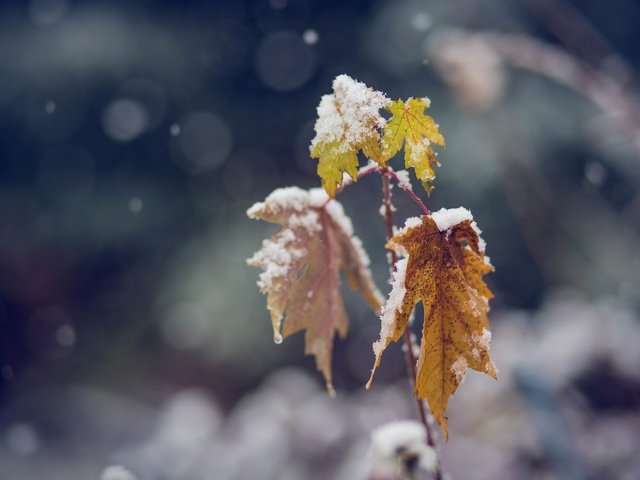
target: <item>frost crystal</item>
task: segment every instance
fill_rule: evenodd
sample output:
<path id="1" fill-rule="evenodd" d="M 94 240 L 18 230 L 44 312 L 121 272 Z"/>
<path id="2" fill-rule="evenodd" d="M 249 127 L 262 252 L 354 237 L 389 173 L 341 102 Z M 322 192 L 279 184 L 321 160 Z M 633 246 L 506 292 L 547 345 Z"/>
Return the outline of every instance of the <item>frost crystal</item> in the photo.
<path id="1" fill-rule="evenodd" d="M 333 94 L 323 96 L 317 109 L 318 118 L 315 124 L 316 135 L 311 144 L 310 150 L 314 149 L 318 144 L 336 142 L 340 141 L 343 152 L 361 142 L 371 134 L 371 128 L 382 128 L 385 122 L 384 118 L 380 115 L 379 110 L 392 102 L 381 92 L 372 89 L 344 74 L 336 77 L 333 82 Z"/>

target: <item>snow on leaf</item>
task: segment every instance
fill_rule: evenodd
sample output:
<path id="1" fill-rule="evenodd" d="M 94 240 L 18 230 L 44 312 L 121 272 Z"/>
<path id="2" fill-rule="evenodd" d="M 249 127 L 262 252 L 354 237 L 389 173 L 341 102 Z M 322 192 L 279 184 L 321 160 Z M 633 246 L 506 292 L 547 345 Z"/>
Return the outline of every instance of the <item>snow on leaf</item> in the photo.
<path id="1" fill-rule="evenodd" d="M 398 100 L 393 102 L 386 108 L 392 115 L 391 119 L 386 123 L 382 140 L 384 163 L 402 149 L 403 143 L 405 144 L 405 167 L 414 169 L 416 176 L 422 183 L 426 190 L 430 192 L 432 188 L 431 183 L 435 177 L 434 167 L 439 165 L 436 155 L 431 146 L 432 143 L 441 146 L 445 145 L 444 137 L 440 133 L 437 125 L 431 117 L 424 114 L 425 109 L 431 104 L 427 98 L 410 98 L 405 102 Z"/>
<path id="2" fill-rule="evenodd" d="M 338 75 L 333 82 L 333 94 L 323 96 L 317 109 L 318 117 L 314 127 L 316 134 L 310 145 L 311 157 L 319 159 L 318 174 L 321 178 L 323 186 L 329 195 L 333 197 L 342 180 L 342 175 L 345 171 L 356 181 L 358 165 L 357 153 L 361 148 L 368 157 L 378 161 L 381 154 L 379 128 L 384 127 L 385 121 L 379 111 L 391 102 L 383 93 L 374 90 L 346 75 Z"/>
<path id="3" fill-rule="evenodd" d="M 305 329 L 305 354 L 314 354 L 317 368 L 323 373 L 329 392 L 333 392 L 331 362 L 334 337 L 336 330 L 343 339 L 347 332 L 348 322 L 340 289 L 340 271 L 344 271 L 347 282 L 351 287 L 358 290 L 374 311 L 379 312 L 383 300 L 372 279 L 369 267 L 369 260 L 358 238 L 353 236 L 353 226 L 339 203 L 328 198 L 326 193 L 319 188 L 306 191 L 296 187 L 276 189 L 265 201 L 256 204 L 247 211 L 249 217 L 283 225 L 277 233 L 263 242 L 262 248 L 246 261 L 249 265 L 262 268 L 258 283 L 261 292 L 267 295 L 267 307 L 270 312 L 276 341 Z"/>
<path id="4" fill-rule="evenodd" d="M 497 371 L 489 355 L 490 334 L 488 316 L 489 307 L 488 302 L 493 295 L 481 277 L 494 270 L 484 255 L 484 246 L 472 217 L 465 209 L 442 210 L 435 216 L 438 223 L 430 216 L 421 216 L 421 223 L 411 221 L 387 243 L 386 247 L 407 257 L 399 260 L 391 294 L 383 310 L 380 340 L 374 344 L 375 361 L 371 377 L 379 365 L 384 350 L 392 340 L 397 341 L 403 334 L 414 306 L 421 300 L 424 308 L 424 323 L 414 391 L 416 397 L 427 400 L 432 413 L 448 437 L 446 411 L 449 399 L 463 379 L 468 367 L 497 378 Z M 451 223 L 451 219 L 458 219 L 459 223 Z"/>

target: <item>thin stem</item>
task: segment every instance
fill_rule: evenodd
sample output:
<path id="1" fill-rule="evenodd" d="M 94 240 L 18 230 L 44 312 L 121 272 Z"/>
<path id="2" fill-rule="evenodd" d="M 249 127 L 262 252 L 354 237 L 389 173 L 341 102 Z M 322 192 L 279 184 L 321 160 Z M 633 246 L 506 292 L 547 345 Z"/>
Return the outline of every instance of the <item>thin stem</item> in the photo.
<path id="1" fill-rule="evenodd" d="M 431 215 L 431 212 L 417 195 L 413 191 L 410 185 L 408 185 L 400 180 L 396 173 L 388 166 L 383 172 L 394 179 L 399 188 L 403 190 L 419 207 L 426 215 Z"/>
<path id="2" fill-rule="evenodd" d="M 393 235 L 393 210 L 391 198 L 391 190 L 390 177 L 394 178 L 399 183 L 398 178 L 392 170 L 388 167 L 380 170 L 382 182 L 384 214 L 387 242 Z M 406 328 L 403 334 L 406 366 L 412 389 L 415 392 L 416 372 L 416 359 L 414 355 L 414 348 L 415 340 L 411 334 L 411 328 Z M 420 419 L 425 427 L 427 434 L 427 441 L 429 446 L 435 449 L 435 441 L 428 420 L 424 402 L 416 397 L 416 400 Z M 390 274 L 392 275 L 395 270 L 397 256 L 395 250 L 390 250 L 389 263 Z M 429 210 L 424 205 L 412 191 L 403 188 L 404 191 L 413 194 L 411 196 L 419 201 L 422 208 L 425 213 L 430 214 Z M 436 468 L 435 476 L 436 480 L 440 480 L 442 476 L 439 463 Z"/>

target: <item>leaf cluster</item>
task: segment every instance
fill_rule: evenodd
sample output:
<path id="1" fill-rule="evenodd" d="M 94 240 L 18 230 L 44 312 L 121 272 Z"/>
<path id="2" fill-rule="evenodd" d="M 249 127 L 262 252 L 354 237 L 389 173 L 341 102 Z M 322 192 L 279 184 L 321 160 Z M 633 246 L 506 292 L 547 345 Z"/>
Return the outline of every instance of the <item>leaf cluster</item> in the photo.
<path id="1" fill-rule="evenodd" d="M 368 159 L 383 167 L 404 148 L 404 168 L 412 169 L 429 194 L 432 190 L 435 177 L 435 166 L 440 166 L 432 144 L 444 147 L 445 141 L 432 117 L 424 113 L 430 105 L 429 98 L 413 98 L 391 101 L 384 94 L 342 75 L 333 81 L 333 94 L 323 96 L 318 109 L 318 119 L 316 123 L 316 135 L 310 147 L 311 158 L 318 158 L 317 172 L 328 195 L 333 198 L 343 181 L 344 173 L 356 182 L 359 164 L 358 153 L 362 153 Z M 380 109 L 390 116 L 388 120 L 381 116 Z"/>
<path id="2" fill-rule="evenodd" d="M 430 193 L 438 164 L 433 145 L 445 146 L 445 141 L 433 119 L 423 112 L 430 106 L 427 98 L 390 101 L 384 94 L 341 74 L 333 81 L 333 93 L 322 97 L 315 126 L 316 134 L 310 148 L 311 156 L 318 159 L 318 173 L 324 189 L 302 190 L 296 187 L 279 189 L 249 209 L 249 217 L 278 224 L 282 227 L 248 261 L 249 265 L 262 268 L 257 286 L 267 297 L 276 343 L 299 331 L 305 331 L 305 353 L 315 356 L 317 368 L 322 372 L 330 394 L 334 394 L 331 361 L 335 333 L 344 338 L 349 328 L 340 286 L 341 272 L 351 287 L 357 290 L 381 320 L 380 337 L 373 345 L 374 363 L 367 389 L 388 345 L 407 335 L 415 305 L 421 301 L 424 313 L 420 346 L 413 383 L 416 398 L 427 401 L 432 413 L 448 437 L 446 410 L 449 401 L 470 368 L 497 378 L 497 370 L 489 355 L 490 329 L 488 318 L 489 302 L 493 295 L 482 278 L 493 270 L 479 230 L 469 211 L 461 207 L 431 213 L 411 189 L 407 172 L 394 172 L 388 165 L 389 161 L 404 148 L 404 166 L 412 171 Z M 342 207 L 333 197 L 346 185 L 345 176 L 355 181 L 362 175 L 374 172 L 395 180 L 427 215 L 408 219 L 403 229 L 392 233 L 392 209 L 389 184 L 383 187 L 388 234 L 386 248 L 401 258 L 392 265 L 393 281 L 386 302 L 373 282 L 366 253 Z M 359 169 L 359 153 L 375 163 L 371 168 Z M 388 112 L 388 118 L 381 117 L 380 110 Z"/>

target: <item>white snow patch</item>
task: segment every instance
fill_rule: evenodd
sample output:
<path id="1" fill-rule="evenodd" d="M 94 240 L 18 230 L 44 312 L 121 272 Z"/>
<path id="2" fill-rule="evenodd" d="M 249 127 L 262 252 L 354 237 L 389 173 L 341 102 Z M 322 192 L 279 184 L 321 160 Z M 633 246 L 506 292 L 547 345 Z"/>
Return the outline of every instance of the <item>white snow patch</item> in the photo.
<path id="1" fill-rule="evenodd" d="M 482 232 L 477 225 L 476 221 L 472 221 L 471 226 L 474 231 L 477 234 L 478 238 L 478 247 L 480 251 L 480 252 L 484 253 L 486 249 L 486 243 L 482 237 L 482 235 L 481 237 Z M 486 259 L 489 257 L 485 257 L 485 263 L 490 266 L 490 262 Z"/>
<path id="2" fill-rule="evenodd" d="M 329 201 L 329 197 L 325 190 L 321 188 L 314 188 L 304 192 L 308 194 L 309 202 L 309 206 L 316 208 L 320 208 L 324 206 Z M 338 203 L 336 200 L 330 203 Z"/>
<path id="3" fill-rule="evenodd" d="M 318 216 L 317 212 L 313 210 L 308 210 L 306 213 L 298 215 L 292 215 L 289 220 L 289 225 L 293 228 L 303 227 L 308 233 L 313 233 L 320 230 L 321 226 Z"/>
<path id="4" fill-rule="evenodd" d="M 450 209 L 443 208 L 431 214 L 431 216 L 441 232 L 446 231 L 459 224 L 467 220 L 471 222 L 471 227 L 478 237 L 478 248 L 480 252 L 484 254 L 486 250 L 486 243 L 481 235 L 482 232 L 477 225 L 470 211 L 463 207 L 456 208 Z M 485 264 L 491 265 L 489 258 L 485 256 L 484 259 Z"/>
<path id="5" fill-rule="evenodd" d="M 396 261 L 396 268 L 393 273 L 392 288 L 388 298 L 382 309 L 380 317 L 381 323 L 380 339 L 373 344 L 373 350 L 376 356 L 381 355 L 386 345 L 387 339 L 391 336 L 392 326 L 396 318 L 397 313 L 401 313 L 403 300 L 406 294 L 405 279 L 408 260 L 407 257 Z"/>
<path id="6" fill-rule="evenodd" d="M 492 337 L 492 333 L 488 329 L 484 328 L 483 329 L 482 335 L 474 335 L 474 342 L 481 348 L 489 352 L 490 346 L 490 342 Z"/>
<path id="7" fill-rule="evenodd" d="M 386 218 L 386 204 L 383 202 L 380 207 L 378 211 L 379 214 L 384 218 Z M 396 207 L 392 204 L 391 207 L 391 212 L 393 212 L 397 211 Z"/>
<path id="8" fill-rule="evenodd" d="M 246 261 L 249 265 L 261 267 L 265 270 L 259 275 L 258 285 L 261 291 L 265 292 L 273 288 L 278 288 L 274 283 L 284 278 L 289 270 L 291 263 L 299 259 L 306 253 L 304 249 L 298 248 L 294 248 L 296 238 L 294 232 L 289 229 L 284 229 L 272 239 L 267 239 L 263 241 L 262 248 Z"/>
<path id="9" fill-rule="evenodd" d="M 464 380 L 468 366 L 466 359 L 461 356 L 451 365 L 451 371 L 455 374 L 457 383 L 462 383 Z"/>
<path id="10" fill-rule="evenodd" d="M 338 187 L 338 189 L 343 189 L 348 186 L 354 183 L 353 179 L 347 172 L 343 172 L 342 182 L 341 183 Z"/>
<path id="11" fill-rule="evenodd" d="M 333 82 L 333 94 L 323 96 L 317 109 L 318 118 L 315 124 L 316 135 L 311 143 L 310 150 L 314 149 L 318 144 L 340 141 L 343 149 L 345 150 L 362 141 L 370 134 L 372 128 L 382 128 L 386 120 L 379 114 L 380 109 L 390 104 L 391 100 L 386 97 L 384 93 L 372 89 L 344 74 L 336 77 Z"/>
<path id="12" fill-rule="evenodd" d="M 376 461 L 386 461 L 401 462 L 408 457 L 418 456 L 418 464 L 420 468 L 429 471 L 435 471 L 437 464 L 437 456 L 435 452 L 431 447 L 427 445 L 427 434 L 424 425 L 416 421 L 404 420 L 385 424 L 373 431 L 371 437 L 372 453 Z"/>
<path id="13" fill-rule="evenodd" d="M 395 173 L 398 180 L 398 184 L 400 188 L 407 190 L 411 190 L 412 186 L 409 173 L 407 170 L 399 170 L 395 172 Z"/>
<path id="14" fill-rule="evenodd" d="M 405 223 L 402 229 L 398 230 L 397 234 L 403 234 L 407 232 L 407 231 L 411 229 L 419 226 L 422 225 L 422 221 L 421 217 L 410 217 L 405 220 Z"/>
<path id="15" fill-rule="evenodd" d="M 431 216 L 440 231 L 443 232 L 467 220 L 473 221 L 473 217 L 470 211 L 463 207 L 459 207 L 451 209 L 443 208 L 431 214 Z"/>
<path id="16" fill-rule="evenodd" d="M 273 211 L 282 211 L 291 209 L 295 211 L 300 211 L 306 208 L 309 203 L 309 192 L 295 186 L 289 187 L 279 188 L 275 190 L 266 198 L 264 202 L 260 202 L 256 203 L 247 210 L 247 215 L 251 218 L 257 218 L 257 213 L 267 207 Z"/>

